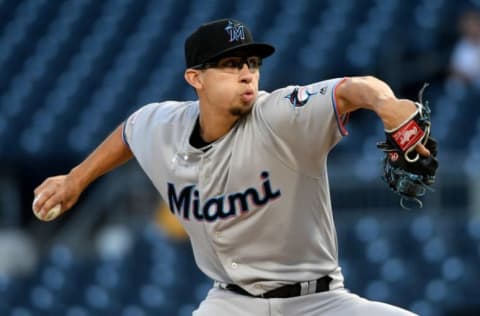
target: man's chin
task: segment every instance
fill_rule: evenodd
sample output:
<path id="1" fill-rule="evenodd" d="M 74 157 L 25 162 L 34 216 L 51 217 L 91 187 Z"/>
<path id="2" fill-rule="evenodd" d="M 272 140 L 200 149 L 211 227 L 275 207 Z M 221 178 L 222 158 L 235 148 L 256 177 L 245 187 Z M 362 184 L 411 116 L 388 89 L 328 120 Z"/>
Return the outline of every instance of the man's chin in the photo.
<path id="1" fill-rule="evenodd" d="M 253 107 L 253 104 L 246 104 L 242 106 L 238 106 L 230 109 L 230 114 L 234 116 L 241 117 L 248 115 L 251 111 Z"/>

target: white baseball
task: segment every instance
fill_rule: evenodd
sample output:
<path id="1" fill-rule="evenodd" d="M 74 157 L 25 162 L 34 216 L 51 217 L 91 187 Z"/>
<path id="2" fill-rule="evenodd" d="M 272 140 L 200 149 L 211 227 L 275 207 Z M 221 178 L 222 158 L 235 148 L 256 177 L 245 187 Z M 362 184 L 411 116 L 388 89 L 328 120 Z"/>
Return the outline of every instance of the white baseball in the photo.
<path id="1" fill-rule="evenodd" d="M 32 205 L 32 209 L 34 214 L 39 220 L 46 221 L 50 221 L 56 218 L 60 215 L 61 211 L 61 204 L 58 204 L 51 208 L 44 217 L 41 217 L 41 215 L 35 211 L 35 207 L 34 209 L 36 203 L 41 196 L 41 194 L 40 194 L 34 198 Z"/>

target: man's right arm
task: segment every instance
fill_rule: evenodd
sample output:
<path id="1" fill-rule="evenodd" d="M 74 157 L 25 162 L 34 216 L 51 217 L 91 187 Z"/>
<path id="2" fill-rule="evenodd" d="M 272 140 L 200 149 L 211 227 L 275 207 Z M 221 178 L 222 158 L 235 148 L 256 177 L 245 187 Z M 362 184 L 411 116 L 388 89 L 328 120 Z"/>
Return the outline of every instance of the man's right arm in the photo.
<path id="1" fill-rule="evenodd" d="M 34 211 L 38 213 L 42 217 L 51 209 L 56 205 L 60 203 L 62 207 L 62 213 L 70 209 L 77 201 L 79 197 L 89 184 L 104 174 L 125 163 L 133 157 L 132 151 L 125 143 L 122 137 L 123 131 L 123 124 L 121 124 L 83 161 L 75 167 L 67 174 L 48 178 L 34 190 L 34 195 L 38 198 L 34 206 Z"/>

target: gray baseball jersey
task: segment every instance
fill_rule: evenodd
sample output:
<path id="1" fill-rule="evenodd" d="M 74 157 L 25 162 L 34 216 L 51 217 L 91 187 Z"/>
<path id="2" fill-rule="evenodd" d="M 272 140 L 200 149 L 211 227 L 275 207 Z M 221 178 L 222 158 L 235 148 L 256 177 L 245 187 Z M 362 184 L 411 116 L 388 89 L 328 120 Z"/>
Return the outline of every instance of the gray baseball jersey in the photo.
<path id="1" fill-rule="evenodd" d="M 221 283 L 236 284 L 255 295 L 288 284 L 311 280 L 327 275 L 332 278 L 330 289 L 343 287 L 343 278 L 338 263 L 336 233 L 332 215 L 327 170 L 327 154 L 346 132 L 336 112 L 335 88 L 342 79 L 335 79 L 304 86 L 289 86 L 270 93 L 260 91 L 251 113 L 239 120 L 226 135 L 204 148 L 195 148 L 188 142 L 199 115 L 199 101 L 153 103 L 143 107 L 129 117 L 124 125 L 124 139 L 143 169 L 185 228 L 191 240 L 196 262 L 201 270 L 212 279 Z"/>

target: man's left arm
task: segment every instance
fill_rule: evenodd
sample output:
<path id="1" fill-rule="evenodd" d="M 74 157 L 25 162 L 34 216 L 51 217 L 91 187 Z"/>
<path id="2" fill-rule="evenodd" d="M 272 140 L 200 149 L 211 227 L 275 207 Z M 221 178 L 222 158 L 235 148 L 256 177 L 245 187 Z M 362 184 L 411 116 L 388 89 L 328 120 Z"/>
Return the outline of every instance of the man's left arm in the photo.
<path id="1" fill-rule="evenodd" d="M 337 87 L 335 95 L 337 107 L 340 116 L 361 108 L 374 111 L 379 116 L 383 123 L 385 130 L 394 130 L 403 124 L 411 118 L 413 114 L 417 112 L 417 107 L 414 101 L 406 99 L 398 99 L 390 87 L 384 82 L 374 77 L 368 76 L 364 77 L 355 77 L 347 78 Z M 418 143 L 415 148 L 418 153 L 425 157 L 429 156 L 430 152 L 422 143 Z"/>
<path id="2" fill-rule="evenodd" d="M 360 108 L 374 111 L 382 120 L 387 140 L 376 145 L 385 152 L 384 167 L 384 179 L 392 190 L 400 196 L 400 205 L 405 208 L 410 208 L 414 205 L 422 208 L 422 203 L 420 199 L 435 182 L 435 175 L 439 164 L 436 158 L 437 154 L 437 142 L 430 135 L 431 124 L 430 119 L 430 110 L 427 104 L 423 102 L 423 91 L 426 85 L 420 90 L 418 103 L 410 100 L 396 98 L 390 87 L 384 82 L 374 77 L 356 77 L 346 79 L 337 87 L 335 95 L 337 107 L 337 111 L 341 114 L 345 114 Z"/>

